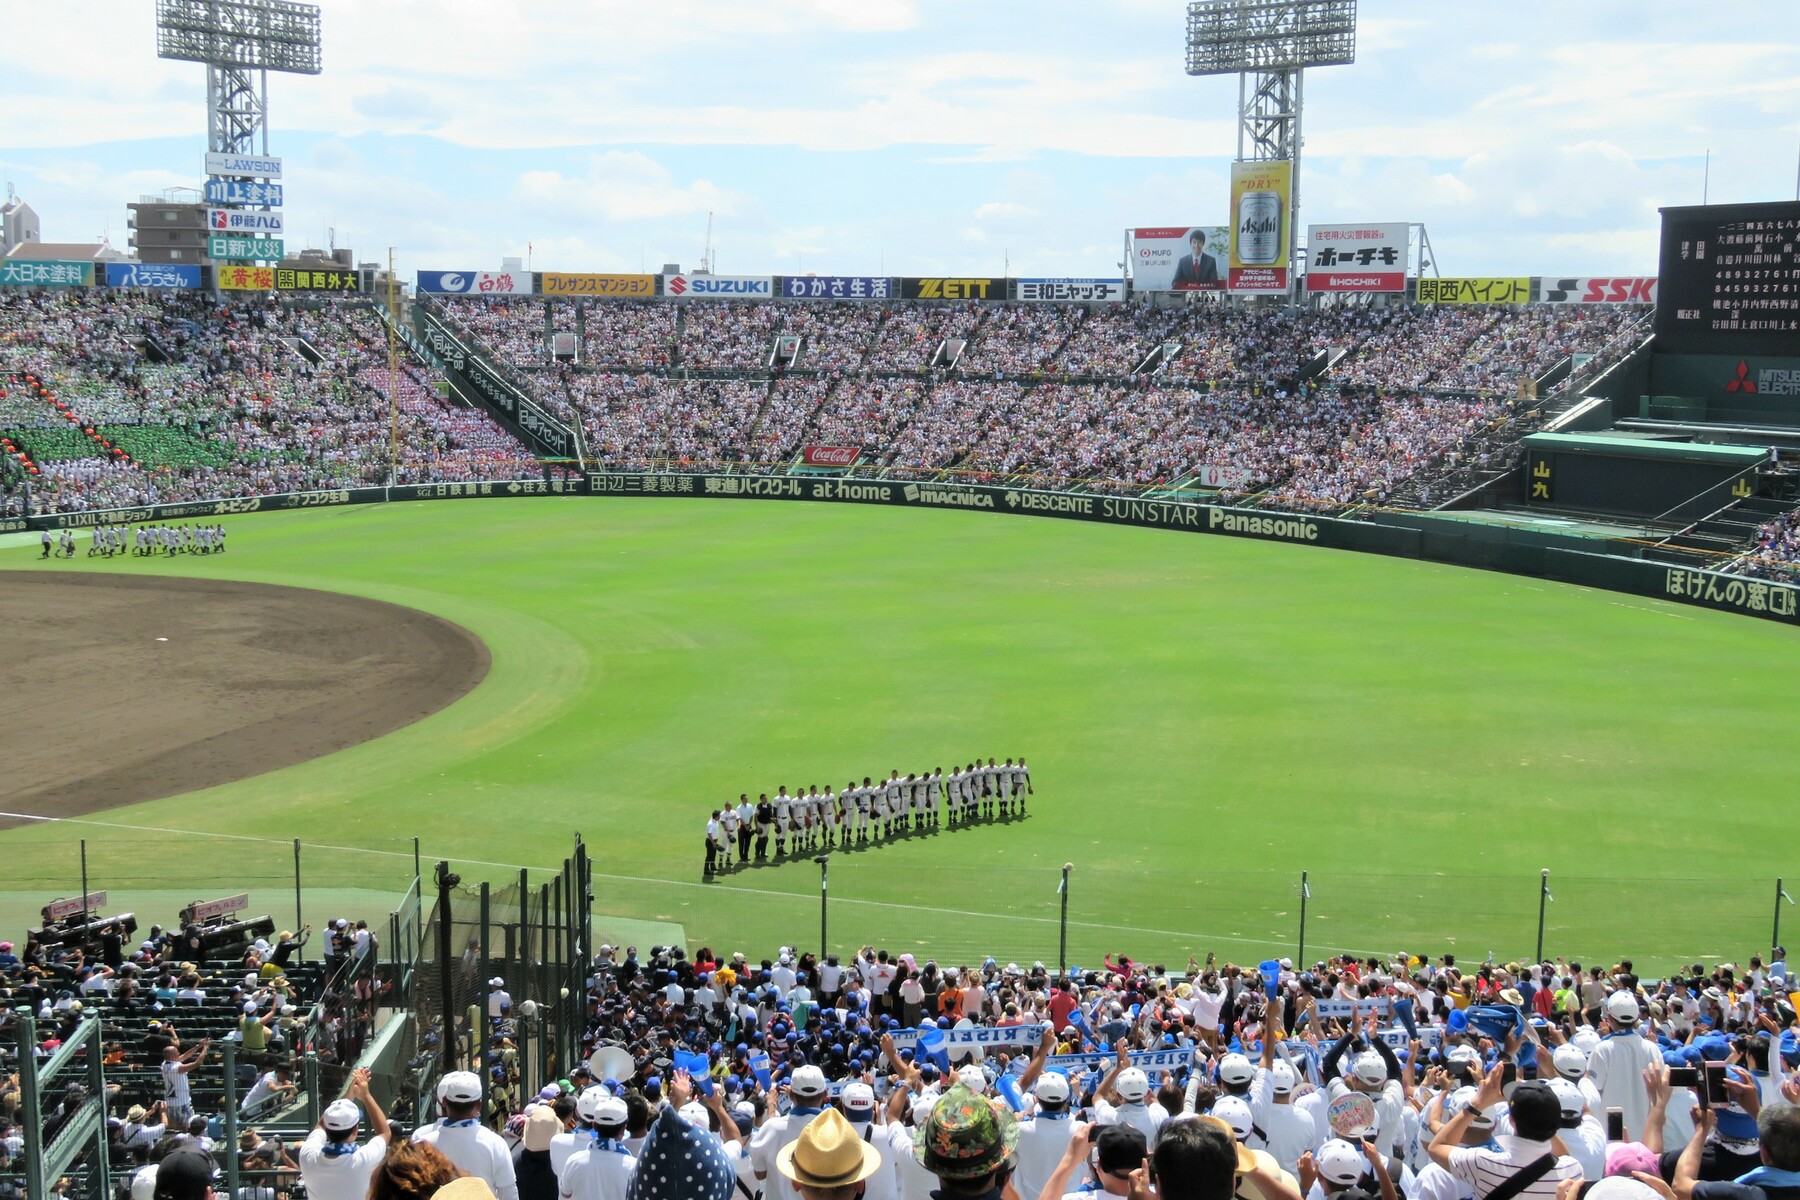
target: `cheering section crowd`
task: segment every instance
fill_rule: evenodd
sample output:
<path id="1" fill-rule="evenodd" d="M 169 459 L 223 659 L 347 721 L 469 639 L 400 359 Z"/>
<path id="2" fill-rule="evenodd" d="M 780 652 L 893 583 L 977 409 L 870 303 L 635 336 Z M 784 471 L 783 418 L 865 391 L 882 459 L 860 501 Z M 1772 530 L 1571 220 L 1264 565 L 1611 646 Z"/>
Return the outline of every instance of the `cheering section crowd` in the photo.
<path id="1" fill-rule="evenodd" d="M 1451 957 L 1338 958 L 1298 970 L 1288 959 L 1247 967 L 1190 961 L 1181 971 L 1121 958 L 1053 974 L 1042 963 L 945 967 L 865 946 L 847 962 L 781 950 L 772 961 L 655 946 L 647 957 L 603 945 L 590 970 L 583 1062 L 528 1100 L 518 1094 L 513 1007 L 499 980 L 490 1006 L 487 1107 L 479 1074 L 453 1071 L 438 1083 L 440 1118 L 389 1150 L 379 1109 L 366 1113 L 376 1140 L 359 1145 L 365 1097 L 332 1106 L 313 1138 L 339 1149 L 301 1172 L 318 1200 L 383 1197 L 381 1173 L 429 1148 L 443 1157 L 441 1182 L 467 1175 L 500 1200 L 603 1200 L 614 1197 L 942 1200 L 1111 1196 L 1267 1200 L 1786 1200 L 1800 1184 L 1800 1030 L 1785 953 L 1643 980 L 1628 963 L 1489 963 L 1464 971 Z"/>
<path id="2" fill-rule="evenodd" d="M 543 470 L 526 448 L 485 414 L 445 398 L 433 371 L 407 360 L 390 376 L 385 332 L 372 308 L 354 303 L 295 309 L 264 300 L 223 304 L 201 297 L 113 291 L 8 291 L 0 297 L 0 424 L 7 465 L 0 472 L 1 505 L 20 513 L 29 487 L 34 511 L 69 511 L 382 484 L 389 480 L 390 437 L 397 443 L 395 484 L 535 477 Z M 396 416 L 390 431 L 390 387 Z"/>
<path id="3" fill-rule="evenodd" d="M 1511 410 L 1520 380 L 1536 378 L 1565 356 L 1621 349 L 1645 314 L 1639 309 L 1557 306 L 1527 308 L 1411 307 L 1252 311 L 1200 305 L 1174 307 L 1029 305 L 726 303 L 677 306 L 611 301 L 585 303 L 581 364 L 550 363 L 544 305 L 559 328 L 573 302 L 454 297 L 440 302 L 453 322 L 533 374 L 537 392 L 564 419 L 582 424 L 592 453 L 614 467 L 640 468 L 668 461 L 785 463 L 807 444 L 859 446 L 865 463 L 900 470 L 960 469 L 981 476 L 1025 474 L 1141 485 L 1177 480 L 1203 464 L 1246 471 L 1244 490 L 1269 490 L 1294 501 L 1336 503 L 1386 498 L 1412 473 L 1444 461 Z M 785 336 L 801 339 L 790 371 L 768 366 Z M 1310 373 L 1324 354 L 1342 354 L 1330 370 Z"/>

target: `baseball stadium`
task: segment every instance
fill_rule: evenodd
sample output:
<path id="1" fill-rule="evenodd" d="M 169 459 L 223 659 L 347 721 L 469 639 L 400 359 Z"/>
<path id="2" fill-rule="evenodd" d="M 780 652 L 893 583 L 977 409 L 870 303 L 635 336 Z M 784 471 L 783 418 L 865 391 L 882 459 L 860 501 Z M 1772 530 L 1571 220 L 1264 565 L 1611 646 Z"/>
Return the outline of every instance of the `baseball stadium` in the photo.
<path id="1" fill-rule="evenodd" d="M 320 73 L 321 11 L 284 0 L 158 0 L 158 54 L 207 70 L 210 120 L 204 188 L 135 203 L 130 255 L 42 242 L 30 206 L 9 195 L 0 271 L 0 748 L 2 1187 L 7 1196 L 204 1200 L 163 1163 L 205 1139 L 215 1192 L 259 1200 L 349 1195 L 295 1148 L 377 1130 L 391 1164 L 403 1130 L 472 1117 L 513 1156 L 537 1154 L 534 1108 L 606 1140 L 602 1103 L 682 1114 L 734 1162 L 746 1196 L 804 1196 L 812 1075 L 846 1112 L 961 1078 L 1027 1126 L 1046 1111 L 1010 1081 L 1057 1072 L 1062 1101 L 1102 1124 L 1157 1089 L 1231 1084 L 1221 1065 L 1280 1039 L 1290 1082 L 1328 1097 L 1347 1047 L 1378 1090 L 1462 1049 L 1544 1080 L 1623 1030 L 1677 1067 L 1714 1035 L 1746 1064 L 1798 1029 L 1785 961 L 1785 800 L 1800 767 L 1787 700 L 1800 663 L 1799 199 L 1662 206 L 1659 261 L 1626 276 L 1441 276 L 1425 224 L 1365 222 L 1322 188 L 1299 217 L 1301 76 L 1357 61 L 1355 0 L 1197 0 L 1187 8 L 1187 74 L 1241 79 L 1228 223 L 1131 227 L 1114 276 L 730 274 L 699 267 L 603 272 L 507 262 L 359 262 L 347 251 L 287 251 L 265 75 Z M 931 1170 L 932 1105 L 882 1120 Z M 499 1200 L 533 1199 L 524 1174 L 489 1177 L 447 1154 Z M 1019 1158 L 1008 1194 L 1034 1200 L 1052 1177 Z M 564 1199 L 613 1194 L 580 1173 L 549 1177 Z M 925 1197 L 903 1162 L 869 1195 Z M 1394 1163 L 1435 1158 L 1392 1130 Z"/>

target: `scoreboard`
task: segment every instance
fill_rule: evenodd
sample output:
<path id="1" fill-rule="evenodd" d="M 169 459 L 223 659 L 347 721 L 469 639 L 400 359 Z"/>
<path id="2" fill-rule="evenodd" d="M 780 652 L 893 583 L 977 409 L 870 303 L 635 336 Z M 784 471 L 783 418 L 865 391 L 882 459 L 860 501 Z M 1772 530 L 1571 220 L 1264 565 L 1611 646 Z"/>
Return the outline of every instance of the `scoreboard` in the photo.
<path id="1" fill-rule="evenodd" d="M 1767 203 L 1664 208 L 1655 330 L 1659 352 L 1690 354 L 1725 354 L 1800 357 L 1800 202 Z"/>

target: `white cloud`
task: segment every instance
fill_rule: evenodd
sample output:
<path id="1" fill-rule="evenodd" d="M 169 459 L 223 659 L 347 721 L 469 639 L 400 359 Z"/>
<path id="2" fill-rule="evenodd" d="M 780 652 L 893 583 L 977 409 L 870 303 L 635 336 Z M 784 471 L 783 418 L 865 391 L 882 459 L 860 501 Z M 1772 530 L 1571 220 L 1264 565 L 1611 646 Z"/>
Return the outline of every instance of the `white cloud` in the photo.
<path id="1" fill-rule="evenodd" d="M 554 170 L 528 171 L 519 177 L 512 197 L 523 208 L 539 215 L 575 219 L 597 215 L 614 222 L 630 222 L 709 212 L 730 216 L 742 209 L 744 198 L 705 179 L 679 184 L 664 166 L 640 152 L 612 152 L 590 156 L 585 174 L 571 179 Z"/>

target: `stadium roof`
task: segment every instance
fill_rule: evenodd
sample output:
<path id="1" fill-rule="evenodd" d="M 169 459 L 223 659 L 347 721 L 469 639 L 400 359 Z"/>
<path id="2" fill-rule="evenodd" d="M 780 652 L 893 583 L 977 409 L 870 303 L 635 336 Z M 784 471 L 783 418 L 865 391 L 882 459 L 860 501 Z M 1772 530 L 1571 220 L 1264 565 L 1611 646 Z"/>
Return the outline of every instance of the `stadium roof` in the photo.
<path id="1" fill-rule="evenodd" d="M 1716 463 L 1723 466 L 1749 466 L 1768 459 L 1768 451 L 1761 448 L 1610 436 L 1533 433 L 1521 440 L 1528 450 L 1693 462 Z"/>

